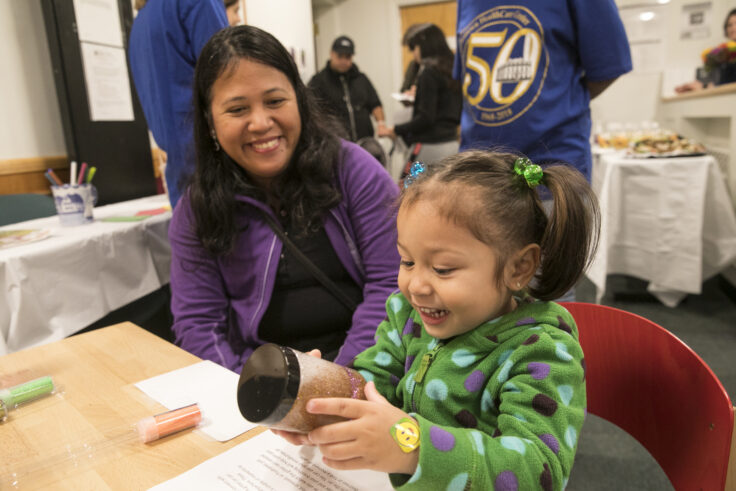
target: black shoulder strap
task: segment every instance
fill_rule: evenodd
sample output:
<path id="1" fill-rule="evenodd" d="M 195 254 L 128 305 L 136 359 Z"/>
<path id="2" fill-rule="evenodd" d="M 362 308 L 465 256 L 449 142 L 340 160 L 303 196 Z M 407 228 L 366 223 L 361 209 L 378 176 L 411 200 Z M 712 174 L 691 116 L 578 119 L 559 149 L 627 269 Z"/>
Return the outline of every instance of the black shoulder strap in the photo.
<path id="1" fill-rule="evenodd" d="M 264 218 L 270 227 L 276 234 L 290 251 L 315 278 L 332 294 L 353 313 L 359 305 L 346 294 L 304 254 L 297 247 L 288 237 L 280 226 L 267 212 L 260 210 Z"/>

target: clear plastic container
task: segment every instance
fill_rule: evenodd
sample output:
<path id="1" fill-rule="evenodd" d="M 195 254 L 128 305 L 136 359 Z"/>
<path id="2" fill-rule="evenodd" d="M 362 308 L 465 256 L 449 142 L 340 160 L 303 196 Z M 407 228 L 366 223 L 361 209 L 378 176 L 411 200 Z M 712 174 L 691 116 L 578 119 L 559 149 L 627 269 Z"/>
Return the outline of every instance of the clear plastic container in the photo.
<path id="1" fill-rule="evenodd" d="M 305 405 L 311 398 L 332 397 L 344 397 L 358 399 L 365 399 L 364 390 L 365 380 L 357 371 L 289 348 L 273 344 L 265 344 L 254 351 L 242 369 L 237 391 L 238 405 L 241 413 L 246 420 L 278 429 L 306 433 L 320 426 L 344 420 L 338 416 L 310 414 L 306 410 Z"/>

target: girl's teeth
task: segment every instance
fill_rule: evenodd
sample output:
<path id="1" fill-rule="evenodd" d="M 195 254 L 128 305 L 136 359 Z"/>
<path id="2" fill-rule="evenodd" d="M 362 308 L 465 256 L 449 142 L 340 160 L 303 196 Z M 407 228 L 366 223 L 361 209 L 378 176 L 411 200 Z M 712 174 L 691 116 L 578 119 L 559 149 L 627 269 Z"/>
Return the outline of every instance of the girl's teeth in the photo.
<path id="1" fill-rule="evenodd" d="M 448 311 L 440 309 L 439 309 L 420 308 L 419 310 L 423 313 L 435 318 L 439 318 L 446 314 Z"/>

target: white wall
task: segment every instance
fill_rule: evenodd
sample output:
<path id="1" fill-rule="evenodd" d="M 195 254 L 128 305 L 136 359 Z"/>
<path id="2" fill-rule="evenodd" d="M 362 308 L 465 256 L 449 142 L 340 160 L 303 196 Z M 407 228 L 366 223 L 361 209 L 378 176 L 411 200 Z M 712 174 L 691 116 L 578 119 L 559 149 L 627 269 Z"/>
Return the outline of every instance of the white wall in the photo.
<path id="1" fill-rule="evenodd" d="M 635 71 L 623 76 L 590 104 L 594 124 L 605 124 L 610 122 L 627 123 L 637 123 L 641 121 L 656 121 L 659 109 L 663 83 L 671 88 L 674 84 L 695 80 L 695 68 L 702 64 L 700 56 L 703 50 L 724 42 L 723 23 L 726 15 L 736 4 L 731 5 L 725 0 L 711 0 L 710 34 L 707 38 L 690 40 L 680 40 L 683 5 L 698 3 L 702 0 L 673 0 L 666 4 L 659 6 L 655 0 L 617 0 L 618 7 L 652 5 L 655 11 L 664 15 L 664 70 L 657 73 L 639 73 Z"/>
<path id="2" fill-rule="evenodd" d="M 18 158 L 66 155 L 66 150 L 43 20 L 39 1 L 1 0 L 0 5 L 0 89 L 0 160 Z"/>
<path id="3" fill-rule="evenodd" d="M 315 56 L 311 0 L 246 0 L 246 15 L 247 23 L 265 30 L 275 36 L 288 50 L 293 52 L 303 80 L 306 84 L 315 72 Z M 302 63 L 302 53 L 304 58 Z"/>

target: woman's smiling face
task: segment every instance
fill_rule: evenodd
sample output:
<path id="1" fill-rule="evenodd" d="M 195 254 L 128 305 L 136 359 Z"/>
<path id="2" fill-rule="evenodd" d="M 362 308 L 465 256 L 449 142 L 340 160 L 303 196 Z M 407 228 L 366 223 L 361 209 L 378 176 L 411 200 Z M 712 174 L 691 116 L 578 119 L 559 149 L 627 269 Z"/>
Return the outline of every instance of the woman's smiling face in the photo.
<path id="1" fill-rule="evenodd" d="M 258 186 L 268 189 L 273 179 L 284 172 L 292 158 L 301 134 L 301 120 L 295 90 L 286 76 L 280 71 L 267 65 L 246 59 L 241 59 L 231 68 L 227 68 L 212 86 L 211 109 L 213 129 L 221 148 L 241 167 Z"/>

